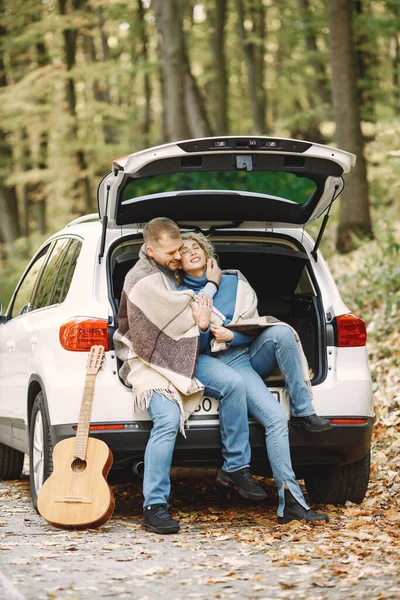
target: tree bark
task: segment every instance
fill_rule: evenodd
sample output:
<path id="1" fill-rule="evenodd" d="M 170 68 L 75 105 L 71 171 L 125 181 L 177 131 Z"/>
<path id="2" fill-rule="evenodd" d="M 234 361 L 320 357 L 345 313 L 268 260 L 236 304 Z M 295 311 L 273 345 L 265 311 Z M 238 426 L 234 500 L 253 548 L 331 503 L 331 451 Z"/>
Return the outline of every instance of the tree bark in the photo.
<path id="1" fill-rule="evenodd" d="M 360 118 L 365 121 L 376 122 L 377 118 L 375 108 L 375 99 L 376 95 L 375 90 L 379 87 L 373 72 L 378 63 L 376 53 L 373 51 L 374 41 L 370 39 L 372 35 L 365 31 L 365 27 L 358 27 L 359 32 L 356 41 L 356 58 L 359 82 L 358 86 L 360 113 Z M 371 9 L 369 4 L 362 0 L 354 0 L 355 13 L 359 16 L 365 15 L 369 11 L 368 17 L 371 18 Z"/>
<path id="2" fill-rule="evenodd" d="M 4 131 L 0 129 L 0 160 L 1 164 L 0 185 L 0 238 L 10 250 L 15 240 L 21 235 L 17 195 L 15 186 L 6 184 L 6 174 L 11 171 L 12 161 L 12 148 L 8 142 Z M 0 60 L 0 70 L 2 70 L 1 58 Z M 3 80 L 4 74 L 0 76 Z M 3 83 L 0 83 L 0 87 L 2 87 Z"/>
<path id="3" fill-rule="evenodd" d="M 393 95 L 393 99 L 394 111 L 396 115 L 400 115 L 400 51 L 399 34 L 395 33 L 392 38 L 392 43 L 393 47 L 392 54 L 392 77 Z"/>
<path id="4" fill-rule="evenodd" d="M 228 119 L 228 95 L 227 91 L 228 85 L 225 50 L 225 38 L 226 8 L 227 4 L 226 0 L 213 0 L 213 7 L 210 11 L 210 15 L 212 26 L 211 44 L 213 52 L 213 74 L 214 76 L 212 84 L 214 101 L 214 118 L 215 128 L 218 135 L 222 135 L 227 134 L 229 130 Z"/>
<path id="5" fill-rule="evenodd" d="M 391 58 L 393 105 L 395 114 L 400 115 L 400 44 L 399 31 L 396 29 L 392 34 L 390 42 Z M 395 23 L 398 23 L 400 18 L 400 7 L 394 2 L 392 2 L 389 8 Z"/>
<path id="6" fill-rule="evenodd" d="M 191 71 L 187 55 L 185 55 L 186 66 L 185 75 L 185 107 L 189 129 L 191 137 L 208 137 L 213 135 L 212 129 L 207 115 L 204 98 Z"/>
<path id="7" fill-rule="evenodd" d="M 79 171 L 79 181 L 81 188 L 84 201 L 84 212 L 90 212 L 94 209 L 89 177 L 87 171 L 87 163 L 84 150 L 78 147 L 75 153 L 75 158 Z M 67 73 L 72 70 L 76 63 L 77 29 L 72 26 L 68 26 L 63 30 L 64 46 L 64 60 Z M 75 83 L 73 77 L 67 77 L 66 82 L 66 91 L 67 109 L 72 120 L 71 135 L 78 145 L 79 140 L 78 123 L 76 111 L 76 96 Z M 81 9 L 86 3 L 86 0 L 72 0 L 72 11 Z M 59 0 L 59 12 L 63 16 L 67 14 L 67 0 Z"/>
<path id="8" fill-rule="evenodd" d="M 101 80 L 96 78 L 92 80 L 93 91 L 93 95 L 96 102 L 110 105 L 111 103 L 110 95 L 107 80 Z M 90 29 L 90 34 L 83 34 L 85 57 L 89 64 L 98 62 L 94 38 L 93 34 L 96 28 L 93 25 Z M 105 144 L 115 144 L 117 141 L 117 137 L 113 120 L 110 116 L 102 114 L 102 127 Z M 99 25 L 98 23 L 100 38 L 101 40 L 103 36 L 102 28 L 103 24 L 99 16 Z M 104 52 L 102 52 L 102 56 L 104 56 Z"/>
<path id="9" fill-rule="evenodd" d="M 144 116 L 143 116 L 141 129 L 145 146 L 148 146 L 150 140 L 149 133 L 150 135 L 151 115 L 151 102 L 152 92 L 150 78 L 149 74 L 145 68 L 143 76 L 144 80 L 144 93 L 145 97 Z M 142 0 L 137 0 L 138 12 L 138 20 L 140 24 L 140 35 L 141 47 L 139 52 L 144 64 L 148 63 L 148 47 L 149 41 L 147 32 L 145 19 L 146 11 Z"/>
<path id="10" fill-rule="evenodd" d="M 352 4 L 346 0 L 327 0 L 327 8 L 332 76 L 333 104 L 334 108 L 336 128 L 336 139 L 339 147 L 357 155 L 357 165 L 346 180 L 346 187 L 341 197 L 339 224 L 336 241 L 337 249 L 341 252 L 351 251 L 355 246 L 355 238 L 365 237 L 373 238 L 370 216 L 366 161 L 364 155 L 364 143 L 360 125 L 360 117 L 357 102 L 358 98 L 357 89 L 355 52 L 352 33 Z"/>
<path id="11" fill-rule="evenodd" d="M 16 191 L 14 186 L 7 186 L 0 183 L 0 212 L 1 216 L 0 223 L 0 233 L 1 241 L 6 244 L 7 250 L 11 249 L 15 240 L 19 237 L 20 233 L 17 199 Z"/>
<path id="12" fill-rule="evenodd" d="M 10 250 L 16 238 L 20 236 L 20 223 L 19 219 L 17 195 L 15 186 L 11 186 L 6 183 L 6 177 L 12 166 L 12 149 L 7 140 L 6 132 L 0 128 L 0 216 L 0 239 Z M 4 41 L 0 46 L 0 89 L 7 87 L 7 80 L 4 61 Z M 4 39 L 6 35 L 6 29 L 0 21 L 0 39 Z M 0 14 L 4 13 L 3 1 L 0 0 Z"/>
<path id="13" fill-rule="evenodd" d="M 313 18 L 311 13 L 309 0 L 297 0 L 304 36 L 305 44 L 309 57 L 309 61 L 315 73 L 311 86 L 313 91 L 312 95 L 316 95 L 321 102 L 328 104 L 331 102 L 331 98 L 327 74 L 321 53 L 318 49 L 316 34 L 313 25 Z M 316 103 L 314 99 L 314 105 Z"/>
<path id="14" fill-rule="evenodd" d="M 236 0 L 236 7 L 238 15 L 238 20 L 239 36 L 244 55 L 248 80 L 248 88 L 252 111 L 254 134 L 261 135 L 265 133 L 266 124 L 265 123 L 265 94 L 263 78 L 263 69 L 260 73 L 260 66 L 263 65 L 263 58 L 261 60 L 257 58 L 257 52 L 255 44 L 248 39 L 244 23 L 245 21 L 245 12 L 242 0 Z M 264 8 L 261 0 L 251 0 L 257 2 L 257 13 L 259 19 L 264 19 Z M 263 57 L 264 39 L 259 39 L 258 42 L 260 44 L 262 56 Z"/>
<path id="15" fill-rule="evenodd" d="M 314 73 L 307 84 L 307 98 L 309 106 L 309 117 L 303 121 L 301 127 L 297 129 L 296 135 L 314 142 L 320 143 L 324 143 L 324 139 L 320 129 L 321 115 L 320 107 L 324 104 L 326 105 L 331 104 L 331 93 L 329 87 L 328 79 L 324 63 L 318 50 L 316 33 L 309 0 L 297 0 L 297 4 L 301 22 L 308 63 L 312 68 Z M 299 107 L 300 111 L 304 109 Z"/>
<path id="16" fill-rule="evenodd" d="M 152 0 L 159 40 L 159 47 L 162 53 L 167 129 L 169 141 L 189 138 L 190 134 L 185 107 L 185 86 L 186 66 L 183 33 L 183 0 Z"/>

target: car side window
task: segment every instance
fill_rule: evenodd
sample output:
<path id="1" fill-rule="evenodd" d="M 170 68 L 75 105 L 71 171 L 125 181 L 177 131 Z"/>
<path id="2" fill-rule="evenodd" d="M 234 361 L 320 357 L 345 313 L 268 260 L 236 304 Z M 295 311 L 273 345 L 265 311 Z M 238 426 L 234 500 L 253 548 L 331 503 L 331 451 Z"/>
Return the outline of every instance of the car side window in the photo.
<path id="1" fill-rule="evenodd" d="M 33 309 L 43 308 L 50 305 L 51 301 L 52 292 L 60 271 L 67 249 L 71 242 L 71 238 L 63 238 L 56 241 L 40 279 L 33 302 Z"/>
<path id="2" fill-rule="evenodd" d="M 31 265 L 28 271 L 25 275 L 18 289 L 14 299 L 11 311 L 11 317 L 17 316 L 32 309 L 31 302 L 36 283 L 46 260 L 50 247 L 49 243 L 39 254 Z"/>
<path id="3" fill-rule="evenodd" d="M 73 240 L 66 251 L 63 262 L 59 271 L 58 277 L 55 283 L 54 288 L 52 293 L 51 304 L 55 304 L 63 302 L 68 292 L 71 283 L 75 268 L 82 244 L 82 243 L 77 240 Z"/>

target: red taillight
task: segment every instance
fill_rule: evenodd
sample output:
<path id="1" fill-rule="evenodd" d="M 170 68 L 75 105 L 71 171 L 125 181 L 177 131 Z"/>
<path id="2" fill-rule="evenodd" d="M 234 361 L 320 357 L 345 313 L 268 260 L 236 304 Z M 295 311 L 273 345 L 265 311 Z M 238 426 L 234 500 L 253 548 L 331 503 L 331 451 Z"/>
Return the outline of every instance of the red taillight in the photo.
<path id="1" fill-rule="evenodd" d="M 89 351 L 93 345 L 104 345 L 105 351 L 109 351 L 108 332 L 108 320 L 82 317 L 73 319 L 61 325 L 59 336 L 62 347 L 71 351 Z"/>
<path id="2" fill-rule="evenodd" d="M 367 338 L 366 325 L 364 321 L 352 313 L 341 315 L 336 317 L 337 343 L 337 347 L 357 347 L 366 345 Z"/>

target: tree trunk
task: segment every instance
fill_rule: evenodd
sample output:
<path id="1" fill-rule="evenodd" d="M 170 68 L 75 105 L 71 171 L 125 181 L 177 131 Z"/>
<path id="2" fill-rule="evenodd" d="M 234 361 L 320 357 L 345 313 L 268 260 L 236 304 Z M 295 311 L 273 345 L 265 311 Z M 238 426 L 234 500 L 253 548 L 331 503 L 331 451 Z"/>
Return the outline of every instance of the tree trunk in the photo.
<path id="1" fill-rule="evenodd" d="M 321 54 L 318 49 L 316 34 L 313 22 L 313 16 L 310 9 L 310 4 L 309 0 L 297 0 L 297 4 L 301 22 L 307 56 L 307 62 L 313 68 L 313 73 L 307 86 L 307 98 L 309 106 L 309 116 L 298 129 L 296 134 L 303 138 L 319 143 L 324 143 L 324 139 L 320 129 L 321 113 L 320 106 L 324 104 L 326 105 L 331 103 L 331 95 L 324 63 L 321 58 Z M 300 107 L 300 111 L 304 110 Z"/>
<path id="2" fill-rule="evenodd" d="M 102 81 L 97 78 L 92 80 L 93 95 L 96 102 L 102 103 L 110 105 L 111 103 L 107 81 Z M 97 62 L 97 58 L 95 44 L 93 35 L 94 27 L 90 27 L 90 35 L 86 34 L 83 36 L 84 44 L 85 57 L 88 64 Z M 102 117 L 102 127 L 105 144 L 115 144 L 117 141 L 117 137 L 113 121 L 110 116 L 104 115 Z M 102 30 L 101 32 L 102 23 L 99 21 L 100 37 L 102 37 Z"/>
<path id="3" fill-rule="evenodd" d="M 317 97 L 320 101 L 326 104 L 330 104 L 331 98 L 327 74 L 320 50 L 318 50 L 316 34 L 313 25 L 313 16 L 310 9 L 310 0 L 297 0 L 302 26 L 304 33 L 305 46 L 309 55 L 309 62 L 315 73 L 312 83 L 312 95 Z M 317 103 L 314 99 L 314 105 Z"/>
<path id="4" fill-rule="evenodd" d="M 162 55 L 166 109 L 167 132 L 169 141 L 190 138 L 190 133 L 187 120 L 185 102 L 185 88 L 186 66 L 183 32 L 183 0 L 152 0 L 159 40 L 159 45 Z"/>
<path id="5" fill-rule="evenodd" d="M 8 251 L 12 248 L 14 241 L 19 237 L 20 233 L 17 199 L 15 187 L 9 187 L 0 183 L 0 212 L 1 216 L 0 223 L 0 233 L 1 241 L 6 244 Z"/>
<path id="6" fill-rule="evenodd" d="M 400 115 L 400 51 L 399 34 L 395 33 L 392 38 L 392 77 L 393 95 L 393 99 L 394 111 L 396 115 Z"/>
<path id="7" fill-rule="evenodd" d="M 42 234 L 45 234 L 47 230 L 46 211 L 47 205 L 46 189 L 43 181 L 39 181 L 36 185 L 33 194 L 33 199 L 35 206 L 36 219 L 38 231 Z M 38 169 L 45 170 L 48 166 L 48 154 L 49 134 L 47 128 L 46 128 L 41 131 L 40 140 L 38 162 Z M 36 46 L 38 64 L 43 67 L 50 63 L 50 58 L 45 45 L 40 41 Z"/>
<path id="8" fill-rule="evenodd" d="M 29 237 L 33 228 L 32 223 L 34 219 L 33 200 L 34 185 L 31 182 L 23 183 L 22 194 L 22 233 L 24 237 Z M 26 173 L 33 169 L 31 146 L 27 130 L 24 126 L 20 133 L 21 155 L 21 170 Z"/>
<path id="9" fill-rule="evenodd" d="M 226 0 L 213 0 L 214 5 L 210 12 L 210 17 L 212 25 L 211 44 L 213 52 L 213 78 L 212 87 L 213 91 L 214 121 L 217 135 L 222 135 L 227 134 L 229 130 L 228 119 L 228 110 L 227 75 L 225 49 L 225 35 L 226 13 Z"/>
<path id="10" fill-rule="evenodd" d="M 213 134 L 206 111 L 204 99 L 201 92 L 191 71 L 187 56 L 185 56 L 186 63 L 185 82 L 185 107 L 189 129 L 191 137 L 209 137 Z"/>
<path id="11" fill-rule="evenodd" d="M 329 32 L 332 78 L 333 102 L 336 126 L 336 141 L 341 149 L 354 153 L 357 157 L 357 165 L 346 180 L 346 187 L 341 197 L 339 221 L 336 244 L 339 251 L 347 252 L 355 248 L 355 237 L 373 237 L 369 208 L 368 186 L 364 150 L 364 144 L 360 124 L 360 117 L 358 109 L 355 53 L 352 34 L 352 5 L 346 0 L 327 0 L 327 11 Z"/>
<path id="12" fill-rule="evenodd" d="M 84 150 L 78 147 L 75 154 L 75 158 L 79 171 L 79 181 L 84 201 L 84 212 L 91 212 L 94 208 L 89 177 L 87 171 L 87 163 Z M 67 73 L 75 66 L 76 60 L 77 28 L 68 25 L 63 31 L 64 45 L 64 60 Z M 73 77 L 67 77 L 66 82 L 66 91 L 67 109 L 72 120 L 71 135 L 78 145 L 79 138 L 78 131 L 78 123 L 76 111 L 76 96 L 75 83 Z M 72 10 L 77 10 L 81 8 L 86 4 L 86 0 L 72 0 Z M 59 0 L 59 10 L 61 15 L 66 15 L 66 0 Z"/>
<path id="13" fill-rule="evenodd" d="M 400 114 L 400 44 L 399 31 L 395 30 L 390 41 L 390 47 L 392 76 L 393 104 L 395 116 Z M 390 8 L 394 22 L 398 24 L 400 17 L 400 7 L 394 3 L 391 3 Z"/>
<path id="14" fill-rule="evenodd" d="M 239 36 L 244 55 L 248 80 L 248 90 L 251 104 L 253 121 L 254 134 L 261 135 L 265 133 L 265 92 L 262 77 L 262 71 L 260 74 L 260 65 L 264 62 L 257 59 L 257 52 L 255 48 L 255 44 L 248 39 L 245 27 L 245 12 L 242 0 L 236 0 L 236 5 L 238 16 L 238 20 Z M 259 18 L 264 18 L 263 7 L 261 0 L 256 0 Z M 264 39 L 258 39 L 263 54 Z"/>
<path id="15" fill-rule="evenodd" d="M 148 146 L 150 142 L 151 108 L 151 100 L 152 92 L 149 73 L 145 68 L 143 76 L 144 80 L 144 93 L 145 97 L 144 114 L 141 128 L 143 136 L 143 141 L 145 146 Z M 144 65 L 148 63 L 148 46 L 149 42 L 148 37 L 145 18 L 146 12 L 142 0 L 137 0 L 138 12 L 138 20 L 140 24 L 140 39 L 141 45 L 139 53 L 142 59 Z"/>
<path id="16" fill-rule="evenodd" d="M 0 128 L 0 163 L 1 167 L 0 176 L 0 239 L 10 248 L 15 240 L 20 234 L 20 227 L 16 188 L 7 184 L 5 180 L 6 178 L 5 174 L 11 171 L 12 165 L 12 149 L 6 138 L 6 132 Z M 7 87 L 7 81 L 4 62 L 4 43 L 0 47 L 0 89 Z M 4 38 L 6 34 L 6 29 L 0 21 L 0 38 Z M 0 0 L 0 13 L 4 13 L 3 1 Z"/>
<path id="17" fill-rule="evenodd" d="M 264 61 L 266 37 L 266 17 L 265 8 L 263 0 L 251 0 L 250 5 L 250 14 L 253 24 L 253 35 L 256 37 L 253 51 L 255 68 L 256 84 L 256 95 L 260 113 L 262 116 L 263 134 L 267 128 L 266 115 L 266 110 L 267 100 L 265 87 L 264 83 L 265 79 L 265 61 Z"/>
<path id="18" fill-rule="evenodd" d="M 360 113 L 361 120 L 372 122 L 376 122 L 377 118 L 375 108 L 375 91 L 379 86 L 373 73 L 374 68 L 378 64 L 376 53 L 371 50 L 375 46 L 370 34 L 366 30 L 364 26 L 358 28 L 359 32 L 356 41 L 356 58 L 358 74 L 358 86 Z M 363 0 L 354 0 L 354 8 L 358 16 L 364 15 L 368 12 L 368 17 L 371 18 L 371 7 Z M 363 18 L 365 23 L 365 15 Z"/>

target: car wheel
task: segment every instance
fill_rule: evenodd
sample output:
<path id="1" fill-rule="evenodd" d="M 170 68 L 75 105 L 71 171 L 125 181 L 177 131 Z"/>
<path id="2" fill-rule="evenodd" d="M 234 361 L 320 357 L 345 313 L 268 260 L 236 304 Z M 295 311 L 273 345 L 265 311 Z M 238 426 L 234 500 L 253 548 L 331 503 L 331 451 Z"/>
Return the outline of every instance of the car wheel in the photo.
<path id="1" fill-rule="evenodd" d="M 45 480 L 49 477 L 53 470 L 53 460 L 52 453 L 53 449 L 50 434 L 50 429 L 45 404 L 43 392 L 39 392 L 35 399 L 33 406 L 30 424 L 29 449 L 29 460 L 30 482 L 31 496 L 33 505 L 36 511 L 39 491 Z"/>
<path id="2" fill-rule="evenodd" d="M 323 465 L 315 467 L 308 471 L 305 478 L 305 483 L 308 495 L 312 502 L 326 504 L 345 504 L 346 500 L 359 504 L 363 501 L 368 486 L 370 470 L 370 451 L 364 458 L 357 462 L 345 465 Z"/>
<path id="3" fill-rule="evenodd" d="M 21 475 L 23 467 L 24 459 L 24 453 L 21 452 L 4 444 L 0 443 L 0 479 L 7 480 L 18 479 Z"/>

